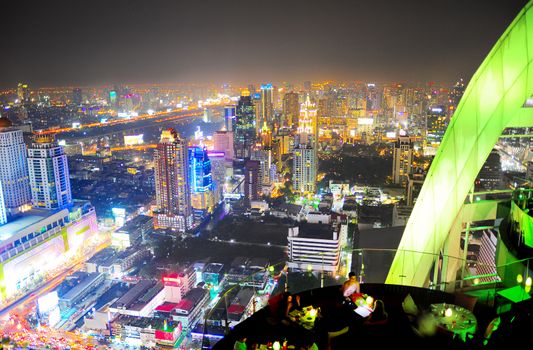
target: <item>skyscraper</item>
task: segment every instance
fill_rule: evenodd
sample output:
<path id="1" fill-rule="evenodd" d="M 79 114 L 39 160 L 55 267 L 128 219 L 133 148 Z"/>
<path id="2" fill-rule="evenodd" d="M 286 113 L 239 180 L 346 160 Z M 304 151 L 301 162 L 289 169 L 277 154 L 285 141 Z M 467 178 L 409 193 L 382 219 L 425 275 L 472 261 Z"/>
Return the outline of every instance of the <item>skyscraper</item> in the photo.
<path id="1" fill-rule="evenodd" d="M 398 184 L 405 186 L 408 180 L 408 176 L 411 172 L 413 157 L 413 144 L 410 138 L 406 136 L 400 136 L 397 140 L 394 145 L 393 158 L 393 166 L 392 173 L 393 183 Z"/>
<path id="2" fill-rule="evenodd" d="M 77 106 L 80 106 L 82 103 L 82 90 L 79 88 L 74 88 L 72 94 L 72 103 Z"/>
<path id="3" fill-rule="evenodd" d="M 213 136 L 213 144 L 214 150 L 219 151 L 223 151 L 225 159 L 231 160 L 234 158 L 234 154 L 233 143 L 234 133 L 229 131 L 216 131 Z"/>
<path id="4" fill-rule="evenodd" d="M 226 131 L 230 132 L 233 131 L 233 125 L 236 113 L 236 109 L 234 105 L 224 106 L 224 117 L 225 127 Z"/>
<path id="5" fill-rule="evenodd" d="M 20 104 L 26 104 L 30 102 L 31 100 L 31 95 L 28 84 L 19 83 L 17 89 L 17 96 Z"/>
<path id="6" fill-rule="evenodd" d="M 300 193 L 314 193 L 316 190 L 317 162 L 317 157 L 316 150 L 310 143 L 303 143 L 296 146 L 293 151 L 293 190 Z"/>
<path id="7" fill-rule="evenodd" d="M 31 201 L 31 196 L 27 163 L 27 155 L 26 146 L 23 139 L 23 134 L 22 130 L 14 128 L 9 120 L 0 116 L 0 182 L 3 190 L 5 207 L 10 215 L 18 213 L 28 207 Z"/>
<path id="8" fill-rule="evenodd" d="M 235 157 L 242 159 L 250 157 L 250 151 L 252 146 L 255 142 L 256 136 L 255 115 L 254 106 L 249 91 L 244 90 L 238 102 L 236 112 L 235 123 L 233 127 L 234 137 L 234 143 Z"/>
<path id="9" fill-rule="evenodd" d="M 189 172 L 189 180 L 191 187 L 191 206 L 192 206 L 195 218 L 202 219 L 208 213 L 212 212 L 214 207 L 214 197 L 211 161 L 208 155 L 207 148 L 203 147 L 193 146 L 188 148 Z"/>
<path id="10" fill-rule="evenodd" d="M 494 190 L 499 189 L 502 185 L 502 173 L 500 156 L 497 150 L 493 150 L 489 155 L 487 159 L 483 165 L 476 179 L 475 184 L 476 189 L 489 190 Z"/>
<path id="11" fill-rule="evenodd" d="M 5 205 L 4 198 L 3 194 L 1 180 L 0 182 L 0 225 L 2 225 L 6 223 L 7 221 L 7 211 Z"/>
<path id="12" fill-rule="evenodd" d="M 315 149 L 318 142 L 318 130 L 317 109 L 315 108 L 315 104 L 311 103 L 309 95 L 306 100 L 302 105 L 300 111 L 299 121 L 298 128 L 298 133 L 300 136 L 300 143 L 310 143 Z"/>
<path id="13" fill-rule="evenodd" d="M 298 125 L 298 121 L 300 112 L 299 96 L 298 93 L 293 92 L 289 92 L 284 95 L 283 100 L 283 114 L 284 126 L 290 127 Z"/>
<path id="14" fill-rule="evenodd" d="M 440 145 L 448 124 L 446 113 L 444 106 L 434 106 L 429 109 L 426 116 L 426 139 L 427 143 L 437 148 L 439 144 Z"/>
<path id="15" fill-rule="evenodd" d="M 192 227 L 192 213 L 190 201 L 190 196 L 188 149 L 186 140 L 180 137 L 174 129 L 170 128 L 162 132 L 160 142 L 157 146 L 155 154 L 155 166 L 156 200 L 157 208 L 154 219 L 154 228 L 169 228 L 180 232 L 184 232 Z"/>
<path id="16" fill-rule="evenodd" d="M 244 167 L 244 193 L 245 199 L 249 201 L 253 200 L 257 200 L 259 197 L 259 188 L 260 190 L 259 182 L 259 178 L 260 162 L 256 160 L 246 160 Z"/>
<path id="17" fill-rule="evenodd" d="M 271 83 L 261 85 L 261 113 L 262 119 L 259 125 L 263 125 L 263 122 L 272 123 L 274 116 L 274 110 L 273 87 Z"/>
<path id="18" fill-rule="evenodd" d="M 193 146 L 188 148 L 189 174 L 189 181 L 193 193 L 200 192 L 205 192 L 211 190 L 213 185 L 212 183 L 211 164 L 207 151 L 208 149 L 204 147 Z"/>
<path id="19" fill-rule="evenodd" d="M 63 208 L 72 203 L 72 195 L 69 176 L 69 170 L 67 158 L 62 147 L 56 143 L 53 136 L 37 136 L 35 141 L 28 150 L 28 166 L 31 189 L 31 194 L 33 206 L 41 208 L 52 209 Z"/>

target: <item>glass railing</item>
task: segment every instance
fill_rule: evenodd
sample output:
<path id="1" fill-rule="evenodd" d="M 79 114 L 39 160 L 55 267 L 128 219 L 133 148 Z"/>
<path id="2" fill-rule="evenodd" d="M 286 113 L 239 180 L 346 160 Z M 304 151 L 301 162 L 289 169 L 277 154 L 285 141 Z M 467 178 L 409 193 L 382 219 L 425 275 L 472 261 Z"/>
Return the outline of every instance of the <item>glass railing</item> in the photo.
<path id="1" fill-rule="evenodd" d="M 341 251 L 339 258 L 340 262 L 333 272 L 328 271 L 327 259 L 322 259 L 322 254 L 318 253 L 302 257 L 300 262 L 277 262 L 240 278 L 234 275 L 226 276 L 216 288 L 220 294 L 214 296 L 196 328 L 196 334 L 201 333 L 198 348 L 208 349 L 235 326 L 254 313 L 267 306 L 270 298 L 278 293 L 287 292 L 295 294 L 314 289 L 340 285 L 347 280 L 348 273 L 354 271 L 361 283 L 385 283 L 392 262 L 396 254 L 408 254 L 434 265 L 428 278 L 426 288 L 451 293 L 463 292 L 476 293 L 480 302 L 493 307 L 497 291 L 519 285 L 529 294 L 531 285 L 533 258 L 514 260 L 498 266 L 460 257 L 441 255 L 423 252 L 416 252 L 391 249 L 355 249 Z M 409 275 L 399 279 L 406 281 L 400 285 L 409 286 Z M 243 289 L 251 289 L 253 293 L 238 293 Z M 250 300 L 242 299 L 243 295 L 252 295 Z"/>

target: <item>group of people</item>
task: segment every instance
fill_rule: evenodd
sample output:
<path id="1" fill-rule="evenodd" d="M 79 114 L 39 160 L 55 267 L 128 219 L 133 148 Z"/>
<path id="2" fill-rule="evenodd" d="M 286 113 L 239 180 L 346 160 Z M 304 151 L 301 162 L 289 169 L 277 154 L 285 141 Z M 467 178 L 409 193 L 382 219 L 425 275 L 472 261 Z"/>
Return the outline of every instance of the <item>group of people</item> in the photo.
<path id="1" fill-rule="evenodd" d="M 366 295 L 361 292 L 360 284 L 355 273 L 350 271 L 347 281 L 343 283 L 341 290 L 347 309 L 351 310 L 350 314 L 356 314 L 352 311 L 360 305 L 365 304 L 371 311 L 370 315 L 364 319 L 363 323 L 368 325 L 375 324 L 382 324 L 387 322 L 388 316 L 383 301 L 379 299 L 372 300 L 371 304 L 367 305 Z M 279 296 L 275 313 L 281 320 L 282 325 L 294 327 L 298 327 L 298 321 L 291 317 L 291 313 L 295 310 L 299 310 L 303 307 L 300 295 L 293 295 L 287 292 Z M 330 344 L 330 336 L 341 335 L 348 331 L 350 327 L 346 326 L 345 328 L 338 330 L 328 329 L 328 348 Z M 246 338 L 241 338 L 235 344 L 234 349 L 239 350 L 247 349 L 246 344 Z M 309 344 L 306 344 L 299 349 L 306 350 L 310 349 L 319 350 L 316 344 L 309 336 Z M 255 349 L 258 344 L 252 344 L 250 348 Z M 321 319 L 318 316 L 317 320 Z M 298 329 L 292 328 L 296 331 Z"/>

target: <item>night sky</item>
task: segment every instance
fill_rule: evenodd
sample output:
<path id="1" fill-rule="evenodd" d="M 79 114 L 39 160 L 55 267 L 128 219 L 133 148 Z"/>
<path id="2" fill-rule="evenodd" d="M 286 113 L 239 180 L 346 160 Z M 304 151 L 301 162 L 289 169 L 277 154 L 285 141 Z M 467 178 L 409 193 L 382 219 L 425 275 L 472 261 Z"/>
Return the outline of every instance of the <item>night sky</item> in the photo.
<path id="1" fill-rule="evenodd" d="M 122 0 L 89 1 L 85 0 L 52 1 L 9 1 L 9 5 L 3 2 L 0 18 L 0 36 L 2 40 L 0 59 L 0 87 L 12 87 L 21 80 L 33 86 L 96 85 L 108 83 L 124 83 L 290 81 L 329 79 L 374 81 L 439 82 L 452 82 L 461 77 L 470 78 L 490 49 L 527 1 L 523 0 L 367 0 L 322 0 L 214 1 L 198 0 L 146 1 Z"/>

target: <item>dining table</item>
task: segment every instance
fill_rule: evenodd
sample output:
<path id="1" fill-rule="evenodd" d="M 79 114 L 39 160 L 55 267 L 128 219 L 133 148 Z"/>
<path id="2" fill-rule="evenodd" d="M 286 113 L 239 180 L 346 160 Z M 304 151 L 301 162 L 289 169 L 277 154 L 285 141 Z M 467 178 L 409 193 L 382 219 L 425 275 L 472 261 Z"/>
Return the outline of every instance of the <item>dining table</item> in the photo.
<path id="1" fill-rule="evenodd" d="M 319 311 L 312 306 L 308 306 L 302 308 L 293 310 L 289 313 L 289 317 L 295 322 L 304 328 L 311 331 L 314 327 L 315 321 Z"/>
<path id="2" fill-rule="evenodd" d="M 468 335 L 474 335 L 477 329 L 477 320 L 474 314 L 470 310 L 457 305 L 446 303 L 436 303 L 430 305 L 430 310 L 434 317 L 435 318 L 438 329 L 449 333 L 459 337 L 466 342 Z"/>

